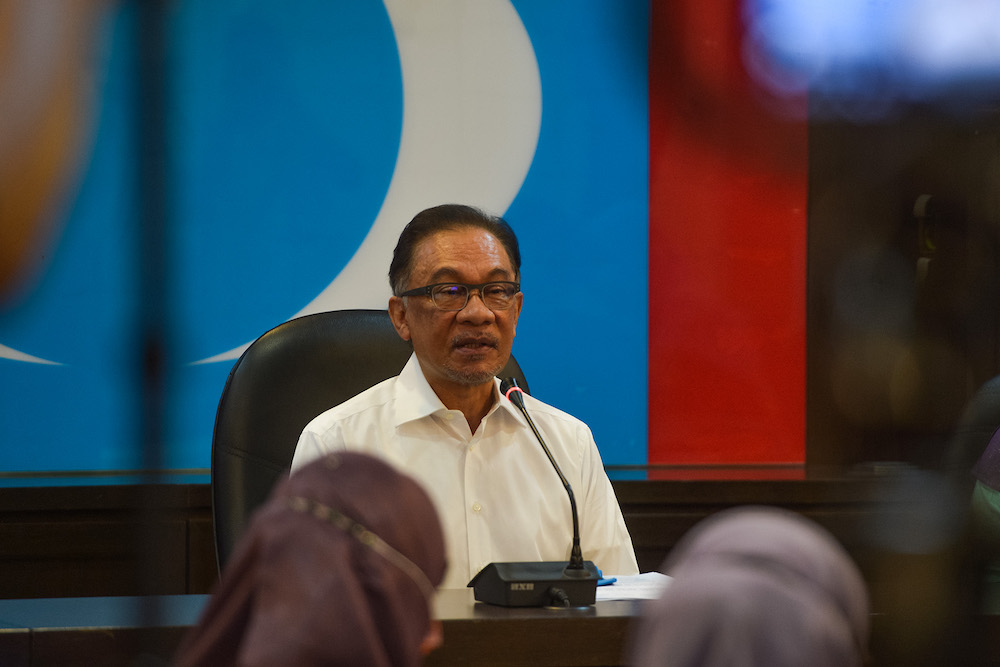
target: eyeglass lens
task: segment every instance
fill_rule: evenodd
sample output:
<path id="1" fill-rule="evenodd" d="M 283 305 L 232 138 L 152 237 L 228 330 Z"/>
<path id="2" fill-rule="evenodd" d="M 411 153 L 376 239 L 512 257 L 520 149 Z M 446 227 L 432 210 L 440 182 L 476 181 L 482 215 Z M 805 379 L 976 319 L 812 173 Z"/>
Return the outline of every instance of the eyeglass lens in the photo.
<path id="1" fill-rule="evenodd" d="M 461 310 L 467 304 L 470 294 L 468 286 L 460 284 L 449 284 L 436 286 L 432 291 L 432 297 L 436 306 L 445 310 Z M 490 283 L 483 286 L 480 292 L 485 305 L 492 310 L 502 310 L 510 307 L 516 292 L 513 285 L 502 283 Z"/>

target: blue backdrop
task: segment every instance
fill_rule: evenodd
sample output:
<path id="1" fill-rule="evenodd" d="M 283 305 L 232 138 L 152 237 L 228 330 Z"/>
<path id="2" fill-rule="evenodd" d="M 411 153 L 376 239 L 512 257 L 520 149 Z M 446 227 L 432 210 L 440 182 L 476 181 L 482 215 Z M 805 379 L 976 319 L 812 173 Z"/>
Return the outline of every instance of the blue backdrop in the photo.
<path id="1" fill-rule="evenodd" d="M 194 0 L 175 3 L 168 19 L 169 222 L 167 247 L 169 308 L 168 429 L 162 449 L 168 469 L 207 468 L 215 406 L 237 349 L 271 327 L 303 311 L 347 267 L 388 202 L 394 175 L 402 168 L 408 61 L 401 57 L 397 36 L 423 28 L 377 1 L 279 3 L 274 0 Z M 648 172 L 646 64 L 649 26 L 646 0 L 527 0 L 512 3 L 537 65 L 542 112 L 530 164 L 503 213 L 522 239 L 525 304 L 514 349 L 536 395 L 590 423 L 607 464 L 646 462 L 646 357 Z M 47 270 L 25 300 L 0 314 L 0 426 L 6 471 L 127 470 L 142 465 L 137 420 L 140 392 L 135 361 L 137 246 L 136 158 L 132 34 L 134 23 L 127 9 L 109 10 L 100 27 L 95 120 L 57 240 L 44 250 Z M 366 260 L 369 279 L 383 291 L 389 256 Z M 441 104 L 462 105 L 464 96 L 441 91 Z M 366 295 L 356 307 L 384 307 L 384 299 Z M 460 12 L 476 13 L 481 3 L 464 3 Z M 399 227 L 422 207 L 415 200 Z"/>

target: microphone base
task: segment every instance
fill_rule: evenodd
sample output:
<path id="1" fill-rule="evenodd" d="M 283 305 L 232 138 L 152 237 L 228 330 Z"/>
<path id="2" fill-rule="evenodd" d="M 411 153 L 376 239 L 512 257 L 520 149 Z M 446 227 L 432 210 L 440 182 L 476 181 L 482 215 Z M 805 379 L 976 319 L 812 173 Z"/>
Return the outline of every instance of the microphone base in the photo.
<path id="1" fill-rule="evenodd" d="M 576 607 L 593 605 L 596 598 L 596 589 L 599 576 L 596 566 L 590 561 L 583 561 L 585 575 L 578 571 L 565 574 L 567 562 L 556 561 L 552 562 L 497 562 L 488 564 L 467 584 L 474 589 L 474 596 L 477 601 L 507 607 Z"/>

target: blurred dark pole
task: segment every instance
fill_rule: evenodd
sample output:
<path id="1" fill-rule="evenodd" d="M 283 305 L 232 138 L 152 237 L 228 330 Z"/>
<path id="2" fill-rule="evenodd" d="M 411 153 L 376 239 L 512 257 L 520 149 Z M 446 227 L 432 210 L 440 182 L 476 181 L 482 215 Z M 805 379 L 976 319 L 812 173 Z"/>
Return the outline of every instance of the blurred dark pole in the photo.
<path id="1" fill-rule="evenodd" d="M 162 469 L 162 439 L 163 435 L 169 322 L 168 277 L 169 219 L 168 182 L 169 177 L 166 115 L 167 89 L 165 20 L 167 0 L 131 0 L 136 12 L 135 34 L 136 42 L 136 177 L 137 269 L 138 273 L 137 334 L 142 403 L 141 434 L 143 469 L 155 472 Z"/>
<path id="2" fill-rule="evenodd" d="M 169 358 L 170 305 L 169 300 L 169 190 L 169 151 L 167 131 L 168 84 L 166 23 L 169 0 L 127 0 L 124 9 L 134 13 L 135 99 L 136 203 L 137 246 L 136 250 L 137 294 L 135 333 L 139 395 L 138 442 L 141 446 L 141 468 L 149 474 L 143 482 L 147 488 L 162 482 L 163 450 Z M 152 502 L 145 502 L 137 511 L 140 528 L 138 532 L 142 585 L 141 590 L 152 593 L 153 570 L 163 533 L 164 517 L 159 516 Z M 148 598 L 138 611 L 143 625 L 156 625 L 161 612 L 154 599 Z"/>

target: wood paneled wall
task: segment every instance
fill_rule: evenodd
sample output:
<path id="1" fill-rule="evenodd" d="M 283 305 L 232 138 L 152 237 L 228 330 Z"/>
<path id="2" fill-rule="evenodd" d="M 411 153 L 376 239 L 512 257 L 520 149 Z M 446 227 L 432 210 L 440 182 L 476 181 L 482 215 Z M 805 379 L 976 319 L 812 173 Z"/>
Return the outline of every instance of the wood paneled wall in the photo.
<path id="1" fill-rule="evenodd" d="M 210 487 L 205 484 L 156 484 L 148 485 L 75 486 L 0 489 L 0 598 L 208 593 L 217 576 L 212 527 Z M 724 508 L 742 504 L 778 505 L 803 513 L 829 528 L 849 547 L 857 542 L 856 527 L 861 519 L 875 510 L 877 488 L 873 483 L 820 480 L 754 481 L 615 481 L 614 485 L 634 542 L 641 571 L 655 570 L 678 539 L 699 520 Z"/>

